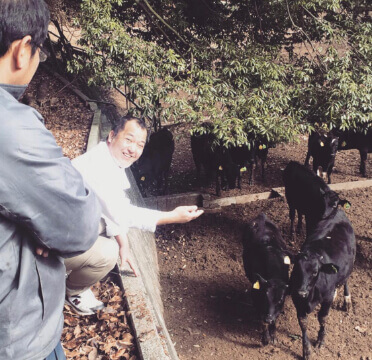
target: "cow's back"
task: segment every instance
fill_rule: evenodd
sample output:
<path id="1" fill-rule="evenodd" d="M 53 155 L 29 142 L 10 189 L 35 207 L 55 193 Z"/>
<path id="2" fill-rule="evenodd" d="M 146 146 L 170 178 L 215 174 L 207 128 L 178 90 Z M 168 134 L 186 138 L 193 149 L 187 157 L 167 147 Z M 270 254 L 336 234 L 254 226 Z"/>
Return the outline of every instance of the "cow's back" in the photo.
<path id="1" fill-rule="evenodd" d="M 318 177 L 310 170 L 297 162 L 291 161 L 284 170 L 283 177 L 285 188 L 285 193 L 288 203 L 306 215 L 311 213 L 320 214 L 324 211 L 324 205 L 321 194 L 320 189 L 327 192 L 329 189 L 322 179 Z"/>
<path id="2" fill-rule="evenodd" d="M 355 234 L 351 223 L 342 209 L 338 208 L 332 217 L 319 221 L 316 226 L 307 238 L 303 246 L 305 248 L 310 247 L 317 242 L 319 242 L 317 246 L 325 253 L 324 262 L 330 262 L 336 264 L 340 269 L 337 276 L 337 282 L 342 283 L 350 274 L 352 270 L 356 253 L 356 245 Z"/>
<path id="3" fill-rule="evenodd" d="M 372 130 L 370 130 L 366 133 L 359 133 L 349 129 L 350 130 L 336 130 L 335 133 L 339 139 L 339 143 L 338 150 L 342 150 L 357 149 L 360 151 L 372 152 Z"/>

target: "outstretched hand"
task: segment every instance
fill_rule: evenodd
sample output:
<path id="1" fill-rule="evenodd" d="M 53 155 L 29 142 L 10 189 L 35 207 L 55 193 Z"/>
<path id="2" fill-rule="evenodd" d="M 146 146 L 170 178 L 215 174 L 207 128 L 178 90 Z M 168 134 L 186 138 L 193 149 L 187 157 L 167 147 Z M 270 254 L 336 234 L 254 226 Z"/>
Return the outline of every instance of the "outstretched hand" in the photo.
<path id="1" fill-rule="evenodd" d="M 191 221 L 197 218 L 204 213 L 204 210 L 198 210 L 198 207 L 193 205 L 194 206 L 180 206 L 175 208 L 174 210 L 169 213 L 170 217 L 168 222 L 166 223 L 186 223 Z"/>

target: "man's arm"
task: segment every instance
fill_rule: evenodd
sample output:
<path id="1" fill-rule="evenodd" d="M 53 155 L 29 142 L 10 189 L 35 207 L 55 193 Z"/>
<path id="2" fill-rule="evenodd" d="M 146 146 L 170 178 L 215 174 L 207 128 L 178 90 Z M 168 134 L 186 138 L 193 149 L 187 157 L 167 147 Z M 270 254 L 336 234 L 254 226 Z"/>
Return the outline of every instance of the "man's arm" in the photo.
<path id="1" fill-rule="evenodd" d="M 123 268 L 124 263 L 127 262 L 132 270 L 135 276 L 137 276 L 137 273 L 134 265 L 135 263 L 132 257 L 131 252 L 129 245 L 128 235 L 124 234 L 119 234 L 121 235 L 116 235 L 115 238 L 118 243 L 119 247 L 119 255 L 121 262 L 121 268 Z"/>
<path id="2" fill-rule="evenodd" d="M 29 119 L 25 119 L 25 125 L 14 129 L 9 129 L 9 132 L 0 134 L 0 169 L 1 173 L 0 182 L 0 213 L 4 216 L 26 228 L 34 237 L 36 246 L 40 245 L 65 257 L 74 256 L 89 249 L 97 238 L 98 232 L 98 224 L 101 212 L 99 204 L 93 192 L 84 186 L 81 176 L 72 166 L 69 159 L 63 157 L 61 148 L 56 145 L 53 135 L 41 125 L 27 127 Z"/>

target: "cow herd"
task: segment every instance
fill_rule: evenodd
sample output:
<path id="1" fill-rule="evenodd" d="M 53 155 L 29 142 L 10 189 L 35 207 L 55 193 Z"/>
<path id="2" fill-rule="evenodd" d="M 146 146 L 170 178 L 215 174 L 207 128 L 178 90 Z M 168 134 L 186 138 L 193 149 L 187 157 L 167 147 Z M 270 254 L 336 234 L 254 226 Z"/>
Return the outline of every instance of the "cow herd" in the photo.
<path id="1" fill-rule="evenodd" d="M 315 131 L 310 134 L 308 144 L 308 150 L 305 162 L 308 166 L 310 157 L 313 157 L 313 169 L 317 174 L 325 179 L 326 175 L 328 176 L 328 183 L 331 184 L 331 175 L 334 165 L 337 151 L 340 151 L 352 149 L 357 149 L 360 154 L 360 165 L 359 170 L 362 176 L 366 178 L 366 162 L 368 153 L 372 152 L 372 129 L 370 129 L 364 133 L 351 130 L 343 130 L 335 129 L 328 132 L 319 132 Z"/>
<path id="2" fill-rule="evenodd" d="M 298 321 L 302 332 L 303 350 L 303 359 L 309 359 L 311 354 L 311 345 L 307 335 L 307 317 L 319 304 L 318 320 L 320 326 L 316 346 L 320 347 L 324 344 L 326 319 L 339 286 L 344 286 L 344 305 L 347 311 L 352 307 L 347 281 L 352 271 L 356 252 L 355 235 L 351 224 L 341 207 L 348 208 L 350 203 L 339 198 L 338 194 L 331 190 L 325 182 L 306 167 L 292 160 L 284 170 L 283 177 L 286 198 L 290 209 L 291 238 L 294 234 L 294 222 L 295 210 L 298 214 L 297 233 L 302 230 L 302 214 L 306 217 L 306 239 L 299 252 L 295 254 L 287 249 L 279 230 L 275 224 L 262 213 L 248 224 L 243 233 L 243 261 L 246 274 L 252 285 L 252 296 L 253 302 L 261 316 L 264 329 L 262 339 L 264 344 L 275 342 L 275 322 L 283 307 L 285 296 L 290 294 L 296 309 Z M 294 264 L 289 278 L 289 263 Z"/>
<path id="3" fill-rule="evenodd" d="M 244 172 L 248 171 L 248 184 L 252 185 L 254 181 L 254 167 L 261 161 L 261 168 L 262 180 L 265 181 L 265 169 L 269 148 L 275 147 L 274 143 L 269 142 L 264 138 L 254 137 L 248 134 L 248 145 L 224 147 L 218 140 L 213 132 L 213 125 L 209 123 L 203 123 L 199 132 L 194 132 L 191 138 L 191 150 L 197 173 L 198 181 L 201 185 L 201 170 L 204 170 L 207 185 L 215 180 L 217 197 L 221 195 L 221 190 L 241 188 L 241 179 Z M 309 134 L 308 149 L 305 165 L 309 165 L 310 156 L 313 158 L 313 171 L 325 179 L 328 175 L 328 184 L 331 184 L 331 176 L 337 152 L 350 149 L 358 149 L 360 154 L 360 173 L 366 178 L 366 166 L 367 154 L 372 152 L 372 128 L 364 133 L 347 130 L 334 130 L 327 132 L 315 131 Z M 172 133 L 165 127 L 152 134 L 139 161 L 132 166 L 132 170 L 142 194 L 147 195 L 150 187 L 154 184 L 158 194 L 166 194 L 168 189 L 168 178 L 175 146 Z"/>

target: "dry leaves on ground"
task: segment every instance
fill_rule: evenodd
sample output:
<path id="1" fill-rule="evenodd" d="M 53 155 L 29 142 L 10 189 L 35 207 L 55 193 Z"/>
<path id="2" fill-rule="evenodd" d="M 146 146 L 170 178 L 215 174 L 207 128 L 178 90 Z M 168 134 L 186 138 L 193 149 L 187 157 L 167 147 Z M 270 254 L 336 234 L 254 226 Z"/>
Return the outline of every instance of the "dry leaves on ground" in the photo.
<path id="1" fill-rule="evenodd" d="M 22 101 L 35 108 L 44 118 L 46 128 L 52 132 L 58 145 L 61 146 L 64 155 L 72 159 L 84 153 L 86 148 L 93 116 L 93 112 L 89 108 L 83 101 L 69 90 L 65 85 L 41 68 L 39 68 L 33 79 L 27 89 Z"/>
<path id="2" fill-rule="evenodd" d="M 127 320 L 127 314 L 123 305 L 123 294 L 117 285 L 108 280 L 107 281 L 98 283 L 93 290 L 99 299 L 104 302 L 105 308 L 97 312 L 97 315 L 87 316 L 80 316 L 73 312 L 69 305 L 65 305 L 64 311 L 65 323 L 61 339 L 66 355 L 67 359 L 76 360 L 137 360 L 135 340 L 131 333 L 131 330 Z"/>

